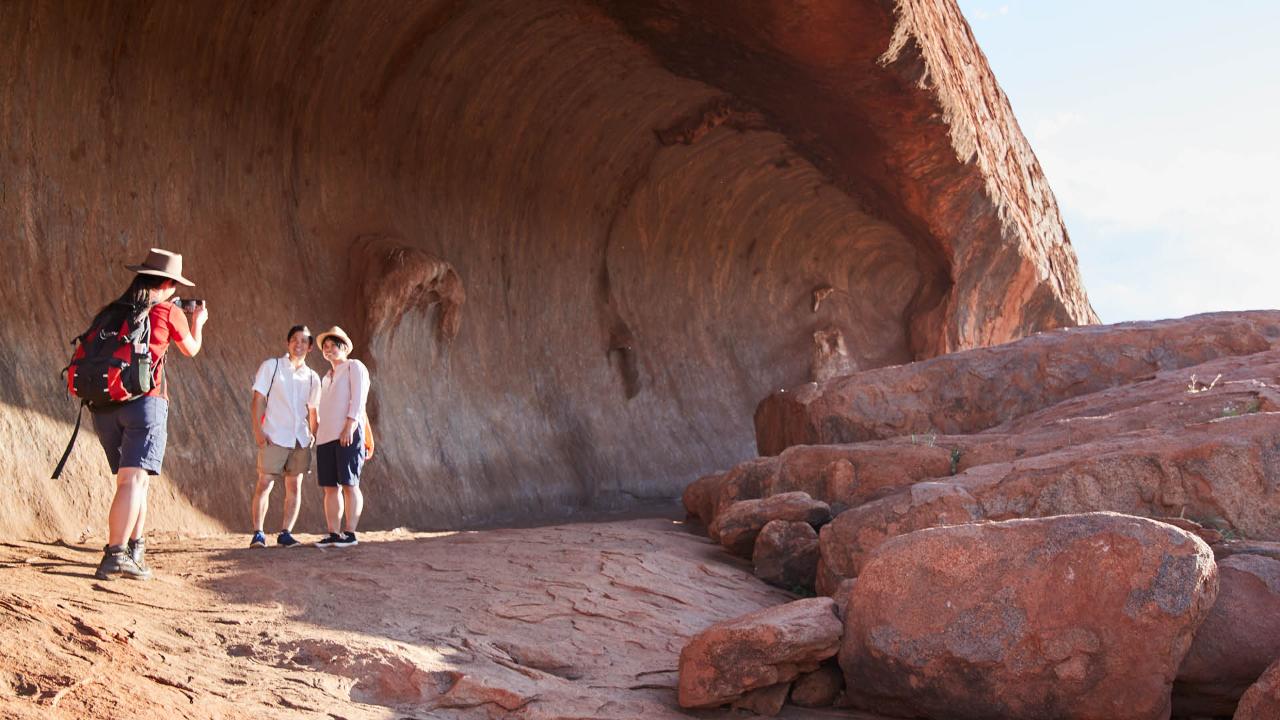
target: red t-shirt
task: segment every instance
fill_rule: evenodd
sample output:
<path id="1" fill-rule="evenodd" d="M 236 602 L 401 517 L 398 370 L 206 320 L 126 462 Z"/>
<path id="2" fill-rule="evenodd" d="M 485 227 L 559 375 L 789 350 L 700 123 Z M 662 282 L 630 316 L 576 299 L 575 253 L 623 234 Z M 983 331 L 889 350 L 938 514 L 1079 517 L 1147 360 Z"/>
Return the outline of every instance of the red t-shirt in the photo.
<path id="1" fill-rule="evenodd" d="M 163 368 L 165 355 L 171 341 L 180 342 L 190 336 L 189 324 L 184 312 L 172 303 L 166 301 L 153 306 L 149 314 L 151 325 L 151 334 L 149 346 L 152 357 L 153 369 L 153 378 L 152 389 L 145 395 L 168 399 L 167 382 Z"/>

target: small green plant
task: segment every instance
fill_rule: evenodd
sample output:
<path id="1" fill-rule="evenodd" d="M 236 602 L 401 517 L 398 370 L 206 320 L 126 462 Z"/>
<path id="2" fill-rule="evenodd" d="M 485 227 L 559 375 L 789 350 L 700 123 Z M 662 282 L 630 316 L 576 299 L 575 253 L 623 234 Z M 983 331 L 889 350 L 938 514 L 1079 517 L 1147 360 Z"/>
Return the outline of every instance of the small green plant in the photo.
<path id="1" fill-rule="evenodd" d="M 1231 404 L 1224 407 L 1220 413 L 1220 417 L 1235 417 L 1259 412 L 1261 408 L 1261 402 L 1257 397 L 1245 403 L 1241 404 Z"/>
<path id="2" fill-rule="evenodd" d="M 957 474 L 962 453 L 962 450 L 958 447 L 951 449 L 950 458 L 950 474 L 953 476 Z"/>
<path id="3" fill-rule="evenodd" d="M 788 591 L 801 598 L 809 598 L 816 597 L 815 589 L 802 585 L 794 585 Z"/>
<path id="4" fill-rule="evenodd" d="M 1243 533 L 1231 523 L 1222 517 L 1214 516 L 1196 517 L 1187 518 L 1203 527 L 1210 528 L 1219 532 L 1222 536 L 1224 540 L 1242 540 L 1246 539 Z"/>

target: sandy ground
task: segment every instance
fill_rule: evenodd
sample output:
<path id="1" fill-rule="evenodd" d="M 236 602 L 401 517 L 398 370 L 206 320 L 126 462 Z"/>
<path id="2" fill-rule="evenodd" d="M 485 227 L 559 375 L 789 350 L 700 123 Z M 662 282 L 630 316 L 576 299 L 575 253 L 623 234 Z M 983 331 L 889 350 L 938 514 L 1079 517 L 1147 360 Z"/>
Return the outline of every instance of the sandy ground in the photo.
<path id="1" fill-rule="evenodd" d="M 157 575 L 152 581 L 96 581 L 91 575 L 101 552 L 97 546 L 14 542 L 0 545 L 0 718 L 324 718 L 353 720 L 415 718 L 687 718 L 675 704 L 676 662 L 686 638 L 714 622 L 793 598 L 754 579 L 747 568 L 678 520 L 651 518 L 545 527 L 434 534 L 397 531 L 362 534 L 359 547 L 247 550 L 247 536 L 153 537 L 148 558 Z M 851 714 L 786 708 L 782 717 L 846 717 Z M 735 717 L 726 710 L 696 717 Z"/>

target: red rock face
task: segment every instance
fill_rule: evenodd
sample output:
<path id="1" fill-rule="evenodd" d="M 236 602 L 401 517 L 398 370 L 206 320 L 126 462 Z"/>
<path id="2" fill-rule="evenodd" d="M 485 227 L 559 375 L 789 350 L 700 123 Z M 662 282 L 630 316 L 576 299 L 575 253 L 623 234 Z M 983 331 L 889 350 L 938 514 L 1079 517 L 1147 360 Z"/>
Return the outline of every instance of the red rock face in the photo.
<path id="1" fill-rule="evenodd" d="M 962 720 L 997 717 L 1112 718 L 1162 720 L 1170 716 L 1170 684 L 1195 630 L 1208 612 L 1217 592 L 1217 575 L 1211 552 L 1202 541 L 1176 528 L 1144 519 L 1103 513 L 936 528 L 902 536 L 881 547 L 853 586 L 839 660 L 851 700 L 860 707 L 894 715 Z"/>
<path id="2" fill-rule="evenodd" d="M 856 374 L 822 383 L 776 391 L 758 406 L 755 416 L 758 449 L 762 455 L 774 455 L 793 445 L 845 443 L 911 435 L 966 434 L 991 428 L 1066 400 L 1152 377 L 1158 372 L 1193 366 L 1221 357 L 1245 356 L 1274 348 L 1280 343 L 1280 312 L 1256 312 L 1209 315 L 1152 323 L 1137 323 L 1067 330 L 1034 336 L 1017 343 L 953 354 L 924 362 Z"/>
<path id="3" fill-rule="evenodd" d="M 816 332 L 839 332 L 850 367 L 875 368 L 1093 320 L 1052 194 L 954 3 L 781 2 L 559 0 L 252 2 L 101 4 L 15 0 L 0 10 L 0 178 L 0 227 L 12 271 L 0 294 L 0 428 L 23 449 L 0 458 L 15 499 L 0 509 L 0 525 L 17 536 L 75 536 L 97 525 L 112 491 L 92 439 L 75 450 L 63 484 L 43 480 L 69 433 L 72 410 L 56 372 L 70 355 L 64 342 L 129 280 L 123 267 L 154 245 L 182 252 L 212 316 L 202 356 L 174 362 L 169 458 L 151 497 L 151 527 L 191 532 L 242 525 L 253 483 L 246 386 L 257 362 L 283 351 L 283 333 L 295 322 L 346 327 L 372 371 L 379 458 L 369 469 L 371 525 L 455 526 L 672 496 L 686 479 L 738 462 L 752 451 L 751 410 L 766 392 L 808 379 Z M 317 503 L 305 502 L 303 524 L 317 524 Z"/>

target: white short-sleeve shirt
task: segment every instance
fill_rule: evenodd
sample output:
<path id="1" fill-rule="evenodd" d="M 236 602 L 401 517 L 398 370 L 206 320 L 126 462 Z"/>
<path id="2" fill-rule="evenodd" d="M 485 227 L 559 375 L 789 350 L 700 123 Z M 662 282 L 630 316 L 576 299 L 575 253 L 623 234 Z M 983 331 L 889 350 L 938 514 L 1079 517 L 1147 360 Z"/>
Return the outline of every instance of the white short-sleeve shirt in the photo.
<path id="1" fill-rule="evenodd" d="M 260 364 L 252 389 L 267 398 L 263 426 L 264 433 L 270 443 L 284 447 L 309 447 L 313 441 L 308 422 L 308 408 L 315 408 L 319 406 L 321 384 L 318 375 L 304 363 L 295 369 L 286 354 L 279 358 L 269 359 Z"/>

